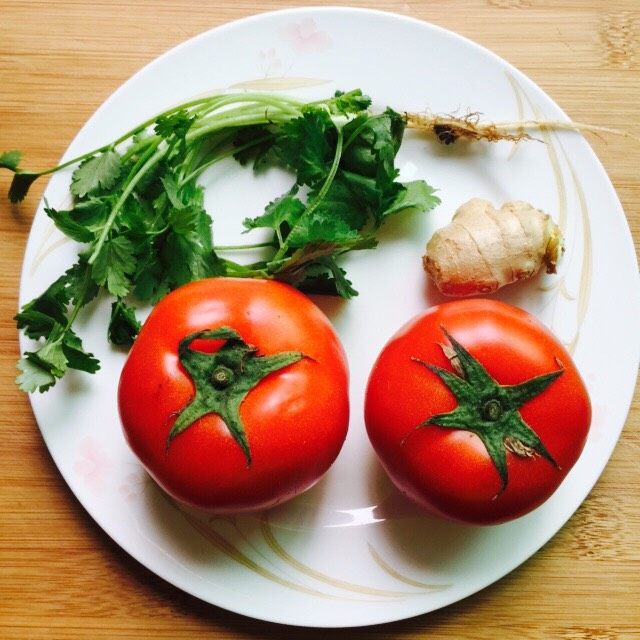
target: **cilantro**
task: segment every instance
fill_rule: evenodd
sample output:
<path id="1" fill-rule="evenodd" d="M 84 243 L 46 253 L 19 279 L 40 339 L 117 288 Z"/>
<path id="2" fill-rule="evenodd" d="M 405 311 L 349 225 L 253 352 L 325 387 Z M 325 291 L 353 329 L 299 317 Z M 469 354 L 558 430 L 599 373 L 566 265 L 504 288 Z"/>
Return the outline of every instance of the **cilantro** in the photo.
<path id="1" fill-rule="evenodd" d="M 22 201 L 25 197 L 31 185 L 40 175 L 40 173 L 16 171 L 10 185 L 8 195 L 10 202 L 15 203 Z"/>
<path id="2" fill-rule="evenodd" d="M 347 279 L 345 270 L 338 266 L 334 258 L 328 256 L 324 256 L 316 260 L 316 266 L 323 270 L 319 272 L 326 277 L 327 281 L 332 283 L 335 288 L 335 294 L 348 299 L 357 296 L 358 292 L 353 287 L 351 281 Z"/>
<path id="3" fill-rule="evenodd" d="M 286 166 L 296 172 L 298 184 L 312 186 L 321 182 L 329 170 L 334 155 L 332 151 L 332 143 L 335 136 L 335 127 L 329 114 L 324 109 L 316 108 L 309 108 L 299 117 L 283 125 L 276 141 L 276 152 Z"/>
<path id="4" fill-rule="evenodd" d="M 17 150 L 12 150 L 0 154 L 0 167 L 13 171 L 17 171 L 20 160 L 22 156 L 21 152 Z"/>
<path id="5" fill-rule="evenodd" d="M 290 193 L 284 195 L 271 202 L 267 205 L 263 214 L 252 219 L 246 218 L 242 223 L 248 230 L 261 227 L 273 229 L 282 233 L 284 224 L 288 230 L 295 224 L 305 211 L 305 206 L 303 202 L 295 196 L 297 189 L 293 189 Z"/>
<path id="6" fill-rule="evenodd" d="M 377 232 L 388 217 L 405 210 L 428 211 L 439 202 L 432 188 L 420 180 L 402 185 L 394 162 L 404 134 L 405 118 L 389 108 L 381 113 L 370 113 L 371 99 L 357 89 L 320 101 L 306 104 L 290 98 L 265 94 L 228 94 L 205 97 L 171 109 L 143 123 L 107 145 L 40 173 L 19 170 L 20 152 L 10 151 L 0 154 L 0 168 L 15 172 L 8 195 L 13 202 L 23 199 L 36 178 L 74 165 L 70 189 L 74 199 L 71 209 L 58 210 L 45 203 L 45 211 L 59 230 L 80 245 L 77 263 L 19 311 L 15 318 L 19 328 L 37 344 L 20 359 L 18 382 L 24 391 L 46 391 L 71 368 L 94 373 L 99 367 L 97 359 L 85 349 L 72 327 L 79 313 L 101 291 L 113 299 L 107 337 L 112 344 L 126 346 L 134 341 L 140 328 L 134 309 L 137 302 L 154 304 L 166 293 L 187 282 L 207 277 L 220 276 L 276 278 L 304 289 L 350 298 L 358 294 L 338 260 L 347 252 L 375 248 Z M 275 165 L 292 172 L 292 187 L 241 223 L 247 231 L 260 228 L 270 236 L 262 243 L 228 247 L 213 245 L 213 221 L 204 206 L 204 191 L 198 180 L 203 171 L 229 156 L 257 172 Z M 244 265 L 220 256 L 230 249 L 262 249 L 264 254 L 260 261 Z"/>
<path id="7" fill-rule="evenodd" d="M 48 217 L 52 219 L 58 229 L 64 233 L 68 237 L 79 242 L 84 243 L 90 242 L 94 239 L 94 234 L 87 226 L 76 220 L 74 214 L 76 210 L 66 211 L 61 211 L 50 208 L 47 203 L 44 210 Z"/>
<path id="8" fill-rule="evenodd" d="M 21 389 L 27 392 L 39 391 L 44 392 L 54 385 L 56 381 L 64 376 L 69 369 L 76 369 L 91 373 L 95 373 L 99 368 L 99 363 L 93 355 L 84 351 L 81 341 L 70 329 L 59 324 L 55 324 L 52 329 L 46 342 L 35 351 L 25 353 L 18 363 L 18 367 L 21 373 L 16 380 Z"/>
<path id="9" fill-rule="evenodd" d="M 191 117 L 186 109 L 181 108 L 177 112 L 167 115 L 162 115 L 158 117 L 154 130 L 157 134 L 166 139 L 174 136 L 178 138 L 184 138 L 195 119 L 192 115 Z"/>
<path id="10" fill-rule="evenodd" d="M 108 330 L 108 340 L 113 344 L 121 346 L 130 346 L 134 341 L 141 327 L 140 323 L 136 318 L 134 308 L 127 304 L 122 300 L 117 300 L 112 303 L 110 319 Z"/>
<path id="11" fill-rule="evenodd" d="M 80 309 L 91 301 L 97 295 L 98 287 L 90 280 L 91 270 L 85 259 L 81 256 L 78 262 L 49 286 L 41 295 L 23 306 L 15 318 L 18 328 L 22 329 L 26 336 L 34 340 L 43 340 L 35 351 L 26 352 L 18 365 L 21 373 L 16 380 L 22 389 L 29 392 L 47 390 L 70 369 L 77 369 L 92 373 L 99 369 L 99 364 L 93 355 L 85 351 L 79 337 L 72 331 L 71 327 Z"/>
<path id="12" fill-rule="evenodd" d="M 92 157 L 82 162 L 72 175 L 71 191 L 73 195 L 81 197 L 85 196 L 100 189 L 109 189 L 114 185 L 119 176 L 121 168 L 120 156 L 116 151 L 110 150 Z"/>
<path id="13" fill-rule="evenodd" d="M 408 211 L 419 211 L 432 209 L 440 203 L 440 198 L 436 196 L 433 188 L 423 181 L 419 180 L 403 184 L 401 189 L 396 193 L 393 199 L 382 213 L 383 217 L 396 213 Z"/>
<path id="14" fill-rule="evenodd" d="M 135 270 L 134 245 L 126 236 L 117 236 L 103 244 L 93 264 L 92 277 L 96 284 L 106 288 L 111 295 L 120 298 L 124 297 L 129 293 L 130 285 L 129 275 Z"/>
<path id="15" fill-rule="evenodd" d="M 62 349 L 67 361 L 67 367 L 89 373 L 94 373 L 100 369 L 99 361 L 91 354 L 85 351 L 79 337 L 70 330 L 66 330 L 62 344 Z"/>
<path id="16" fill-rule="evenodd" d="M 366 111 L 371 105 L 371 98 L 363 94 L 361 90 L 357 89 L 349 92 L 336 91 L 334 97 L 334 101 L 329 105 L 332 113 L 342 114 L 346 115 Z"/>
<path id="17" fill-rule="evenodd" d="M 50 372 L 48 367 L 39 363 L 32 353 L 28 352 L 18 361 L 17 367 L 21 372 L 16 379 L 16 381 L 22 391 L 29 393 L 37 391 L 44 392 L 54 385 L 56 381 L 56 377 Z"/>

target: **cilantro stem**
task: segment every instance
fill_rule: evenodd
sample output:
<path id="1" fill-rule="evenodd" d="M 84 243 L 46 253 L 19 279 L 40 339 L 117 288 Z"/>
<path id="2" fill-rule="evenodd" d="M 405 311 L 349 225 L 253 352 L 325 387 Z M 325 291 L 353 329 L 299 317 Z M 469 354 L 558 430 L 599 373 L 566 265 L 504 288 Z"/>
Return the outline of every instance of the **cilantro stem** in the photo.
<path id="1" fill-rule="evenodd" d="M 113 207 L 108 218 L 96 243 L 88 262 L 91 266 L 95 262 L 101 250 L 121 208 L 140 180 L 146 175 L 150 168 L 159 162 L 166 153 L 166 148 L 160 148 L 146 161 L 137 174 L 132 177 Z"/>
<path id="2" fill-rule="evenodd" d="M 292 119 L 292 116 L 287 114 L 269 114 L 268 118 L 263 110 L 259 110 L 252 113 L 240 114 L 240 115 L 229 112 L 229 115 L 217 115 L 204 123 L 198 123 L 198 126 L 194 125 L 187 134 L 186 138 L 188 142 L 204 137 L 217 131 L 231 127 L 247 127 L 253 125 L 286 122 Z"/>
<path id="3" fill-rule="evenodd" d="M 252 147 L 267 141 L 273 137 L 272 134 L 267 134 L 242 145 L 234 147 L 223 153 L 216 154 L 213 158 L 197 167 L 180 181 L 179 186 L 180 187 L 199 176 L 207 169 L 219 162 L 235 155 Z M 216 146 L 210 153 L 212 153 L 219 147 L 224 145 L 225 141 L 221 144 Z"/>
<path id="4" fill-rule="evenodd" d="M 248 94 L 232 94 L 223 96 L 206 111 L 206 115 L 202 114 L 187 133 L 186 138 L 188 142 L 201 137 L 220 129 L 237 126 L 249 126 L 255 124 L 264 124 L 287 121 L 300 115 L 304 103 L 292 98 L 255 93 Z M 241 102 L 240 106 L 209 115 L 214 110 Z M 276 111 L 269 111 L 269 107 L 275 107 Z"/>
<path id="5" fill-rule="evenodd" d="M 142 132 L 157 121 L 159 117 L 164 117 L 185 109 L 201 104 L 211 102 L 216 96 L 210 96 L 193 100 L 168 109 L 150 118 L 123 134 L 115 140 L 98 148 L 96 148 L 81 155 L 73 158 L 63 163 L 38 172 L 38 176 L 42 176 L 51 174 L 73 165 L 80 163 L 84 160 L 101 153 L 114 149 L 119 145 L 137 134 Z"/>
<path id="6" fill-rule="evenodd" d="M 127 186 L 140 169 L 155 152 L 162 140 L 159 136 L 154 141 L 145 152 L 144 152 L 133 166 L 124 182 Z"/>
<path id="7" fill-rule="evenodd" d="M 268 279 L 273 278 L 264 267 L 264 263 L 258 263 L 247 265 L 242 265 L 232 261 L 224 260 L 223 262 L 225 266 L 227 273 L 232 276 L 243 277 L 255 277 Z"/>
<path id="8" fill-rule="evenodd" d="M 330 170 L 320 190 L 314 199 L 307 208 L 305 215 L 310 215 L 325 197 L 335 178 L 341 160 L 343 145 L 343 132 L 341 128 L 337 128 L 336 150 Z"/>
<path id="9" fill-rule="evenodd" d="M 305 104 L 299 100 L 291 97 L 280 95 L 278 96 L 254 92 L 252 93 L 242 93 L 230 94 L 219 96 L 212 109 L 237 103 L 244 103 L 246 106 L 250 106 L 246 103 L 256 103 L 256 106 L 261 105 L 274 106 L 284 111 L 288 111 L 291 116 L 295 116 L 299 115 L 301 107 Z"/>
<path id="10" fill-rule="evenodd" d="M 124 165 L 130 158 L 144 149 L 155 142 L 160 136 L 149 136 L 135 143 L 131 144 L 127 149 L 121 156 L 121 161 Z"/>
<path id="11" fill-rule="evenodd" d="M 233 245 L 215 245 L 213 248 L 214 251 L 227 251 L 246 250 L 269 247 L 273 248 L 275 246 L 273 242 L 269 241 L 268 242 L 256 243 L 251 244 Z"/>
<path id="12" fill-rule="evenodd" d="M 230 129 L 221 133 L 217 136 L 211 136 L 207 138 L 199 140 L 188 146 L 179 173 L 179 188 L 189 181 L 189 177 L 197 168 L 201 164 L 208 158 L 214 157 L 218 152 L 231 142 L 236 134 L 236 129 Z"/>
<path id="13" fill-rule="evenodd" d="M 298 116 L 304 103 L 298 100 L 284 96 L 272 96 L 256 93 L 237 93 L 201 97 L 170 108 L 149 118 L 113 141 L 57 165 L 38 172 L 27 172 L 31 175 L 39 177 L 55 173 L 102 153 L 116 149 L 119 145 L 145 130 L 157 122 L 159 118 L 167 117 L 178 112 L 191 109 L 195 111 L 196 121 L 187 135 L 187 142 L 206 136 L 214 131 L 234 126 L 246 126 L 286 121 Z M 213 113 L 223 107 L 238 103 L 245 103 L 239 108 L 226 110 L 219 114 Z M 269 112 L 268 107 L 274 107 L 277 112 Z M 126 154 L 127 159 L 133 151 L 129 149 Z M 19 169 L 14 172 L 18 174 L 25 172 Z"/>

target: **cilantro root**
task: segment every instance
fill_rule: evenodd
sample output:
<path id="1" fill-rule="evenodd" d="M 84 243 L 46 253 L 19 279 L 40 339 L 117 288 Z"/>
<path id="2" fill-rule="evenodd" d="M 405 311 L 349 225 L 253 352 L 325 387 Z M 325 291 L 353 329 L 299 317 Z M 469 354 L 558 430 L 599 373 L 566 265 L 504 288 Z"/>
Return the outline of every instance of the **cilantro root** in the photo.
<path id="1" fill-rule="evenodd" d="M 640 140 L 637 136 L 625 131 L 617 129 L 568 121 L 546 120 L 528 120 L 497 122 L 481 121 L 479 112 L 470 112 L 463 116 L 445 115 L 437 115 L 426 113 L 412 113 L 406 112 L 404 116 L 407 127 L 417 130 L 425 134 L 433 136 L 440 142 L 446 145 L 452 144 L 460 140 L 493 142 L 502 141 L 518 142 L 533 139 L 529 131 L 549 129 L 547 130 L 586 131 L 598 134 L 603 133 L 628 137 Z"/>
<path id="2" fill-rule="evenodd" d="M 12 202 L 22 201 L 35 179 L 74 165 L 70 188 L 74 205 L 68 210 L 57 210 L 46 203 L 45 212 L 62 232 L 80 244 L 77 262 L 39 296 L 25 305 L 15 317 L 19 328 L 37 343 L 36 349 L 25 353 L 19 363 L 18 385 L 26 392 L 47 391 L 71 368 L 94 373 L 100 365 L 72 329 L 78 313 L 102 290 L 114 299 L 106 338 L 115 345 L 131 345 L 141 327 L 135 315 L 134 301 L 153 304 L 170 291 L 190 281 L 216 276 L 271 278 L 285 281 L 307 292 L 333 293 L 349 299 L 357 293 L 338 261 L 347 252 L 374 248 L 377 244 L 376 233 L 389 217 L 404 210 L 428 211 L 440 201 L 425 181 L 399 182 L 395 161 L 406 125 L 406 117 L 390 109 L 373 114 L 368 97 L 356 90 L 307 104 L 290 97 L 259 93 L 216 95 L 193 100 L 154 116 L 110 143 L 57 166 L 39 172 L 22 170 L 20 151 L 0 153 L 0 167 L 15 173 L 8 195 Z M 265 207 L 263 213 L 243 220 L 244 229 L 266 228 L 272 237 L 270 241 L 230 247 L 213 245 L 212 219 L 204 207 L 204 191 L 198 180 L 202 173 L 229 156 L 257 171 L 275 165 L 292 172 L 291 189 Z M 224 258 L 225 249 L 263 249 L 264 258 L 248 265 Z"/>

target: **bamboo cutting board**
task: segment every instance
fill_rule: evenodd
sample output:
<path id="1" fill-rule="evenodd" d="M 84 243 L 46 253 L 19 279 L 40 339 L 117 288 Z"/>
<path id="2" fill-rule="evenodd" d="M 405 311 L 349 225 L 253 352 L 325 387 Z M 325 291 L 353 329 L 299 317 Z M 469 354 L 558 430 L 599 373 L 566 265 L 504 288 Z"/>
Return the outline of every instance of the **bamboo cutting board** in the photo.
<path id="1" fill-rule="evenodd" d="M 328 634 L 342 638 L 559 638 L 563 640 L 604 640 L 640 638 L 640 407 L 637 394 L 619 443 L 610 462 L 591 494 L 570 521 L 538 554 L 496 584 L 448 608 L 413 619 L 374 628 L 330 632 L 282 627 L 247 619 L 201 602 L 156 578 L 116 546 L 85 513 L 59 475 L 41 439 L 26 397 L 14 386 L 15 363 L 19 355 L 14 321 L 22 256 L 32 217 L 44 186 L 42 182 L 19 207 L 0 199 L 0 424 L 0 637 L 9 639 L 144 638 L 325 638 Z M 290 5 L 277 1 L 200 3 L 172 0 L 130 2 L 34 1 L 0 0 L 0 150 L 22 148 L 32 166 L 54 165 L 87 118 L 128 77 L 159 54 L 191 36 L 237 18 Z M 539 84 L 576 121 L 640 133 L 640 4 L 635 0 L 442 0 L 438 2 L 354 2 L 350 5 L 383 9 L 420 18 L 468 37 L 507 59 Z M 589 141 L 607 170 L 625 209 L 637 251 L 640 240 L 640 142 L 630 138 L 589 136 Z M 8 174 L 0 171 L 0 193 L 7 192 Z M 429 61 L 415 60 L 417 70 Z"/>

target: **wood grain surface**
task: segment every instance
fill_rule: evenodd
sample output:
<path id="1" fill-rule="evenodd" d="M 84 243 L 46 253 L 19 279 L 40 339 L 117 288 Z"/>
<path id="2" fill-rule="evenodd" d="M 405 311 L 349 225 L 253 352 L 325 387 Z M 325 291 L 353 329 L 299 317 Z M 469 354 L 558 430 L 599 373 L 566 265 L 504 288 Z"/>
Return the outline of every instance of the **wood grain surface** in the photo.
<path id="1" fill-rule="evenodd" d="M 42 181 L 19 207 L 0 199 L 0 638 L 7 639 L 147 638 L 172 639 L 192 637 L 234 639 L 411 638 L 556 638 L 564 640 L 604 640 L 640 638 L 640 409 L 637 395 L 619 444 L 598 484 L 571 520 L 539 553 L 499 582 L 473 596 L 437 612 L 385 626 L 331 632 L 284 627 L 248 619 L 198 601 L 155 577 L 115 545 L 82 509 L 58 473 L 39 434 L 27 398 L 14 384 L 18 345 L 14 321 L 23 250 L 35 208 L 46 184 Z M 0 0 L 0 150 L 22 148 L 31 167 L 54 165 L 85 120 L 128 77 L 159 54 L 191 36 L 228 21 L 262 11 L 290 6 L 285 2 L 151 0 L 33 1 Z M 574 120 L 640 132 L 640 3 L 636 0 L 440 0 L 432 2 L 351 2 L 352 6 L 374 7 L 418 17 L 467 36 L 509 60 L 548 92 Z M 638 249 L 640 234 L 640 143 L 631 139 L 590 137 L 590 142 L 606 168 L 622 202 Z M 10 176 L 0 172 L 0 193 L 6 193 Z"/>

